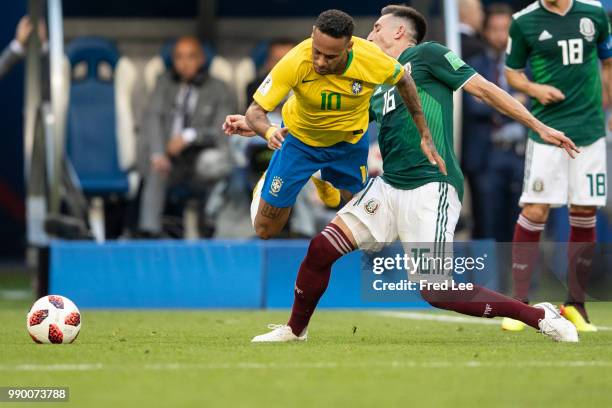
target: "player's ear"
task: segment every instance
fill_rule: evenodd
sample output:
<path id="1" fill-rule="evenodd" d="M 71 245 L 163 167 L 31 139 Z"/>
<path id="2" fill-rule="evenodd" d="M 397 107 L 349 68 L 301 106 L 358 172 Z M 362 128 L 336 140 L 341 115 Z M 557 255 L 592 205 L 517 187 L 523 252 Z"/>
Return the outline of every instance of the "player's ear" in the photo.
<path id="1" fill-rule="evenodd" d="M 347 45 L 347 51 L 351 51 L 353 47 L 354 42 L 352 41 L 354 40 L 350 40 L 348 44 Z"/>
<path id="2" fill-rule="evenodd" d="M 314 38 L 314 35 L 316 27 L 317 26 L 313 25 L 312 33 L 311 34 L 311 38 Z"/>
<path id="3" fill-rule="evenodd" d="M 403 25 L 399 25 L 394 35 L 394 39 L 398 39 L 402 37 L 405 33 L 406 31 L 406 27 Z"/>

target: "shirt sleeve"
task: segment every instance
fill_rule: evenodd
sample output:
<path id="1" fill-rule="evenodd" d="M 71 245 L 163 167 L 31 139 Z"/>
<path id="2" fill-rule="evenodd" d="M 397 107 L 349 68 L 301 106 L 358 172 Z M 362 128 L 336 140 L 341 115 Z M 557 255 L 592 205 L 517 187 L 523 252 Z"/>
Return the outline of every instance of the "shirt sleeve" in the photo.
<path id="1" fill-rule="evenodd" d="M 435 78 L 443 83 L 454 91 L 460 88 L 471 78 L 476 74 L 476 71 L 462 60 L 458 55 L 443 45 L 436 43 L 431 43 L 422 50 L 422 56 L 423 60 L 427 65 L 428 70 Z"/>
<path id="2" fill-rule="evenodd" d="M 363 50 L 357 50 L 356 52 L 366 51 L 365 56 L 363 59 L 365 65 L 371 76 L 370 82 L 379 85 L 395 85 L 403 77 L 405 70 L 403 66 L 395 59 L 384 53 L 379 47 L 372 44 L 365 44 Z"/>
<path id="3" fill-rule="evenodd" d="M 513 19 L 512 23 L 509 30 L 509 35 L 506 53 L 506 66 L 511 69 L 517 70 L 521 70 L 525 68 L 527 60 L 530 50 L 527 41 L 517 21 Z"/>
<path id="4" fill-rule="evenodd" d="M 274 110 L 280 102 L 282 102 L 293 87 L 295 87 L 298 81 L 298 69 L 300 62 L 295 56 L 295 52 L 289 52 L 284 58 L 279 61 L 257 89 L 253 97 L 254 101 L 258 103 L 263 109 L 269 112 Z"/>
<path id="5" fill-rule="evenodd" d="M 597 40 L 598 57 L 602 60 L 612 57 L 612 34 L 609 20 L 608 16 L 603 8 L 601 10 L 601 17 L 599 27 L 599 34 Z"/>

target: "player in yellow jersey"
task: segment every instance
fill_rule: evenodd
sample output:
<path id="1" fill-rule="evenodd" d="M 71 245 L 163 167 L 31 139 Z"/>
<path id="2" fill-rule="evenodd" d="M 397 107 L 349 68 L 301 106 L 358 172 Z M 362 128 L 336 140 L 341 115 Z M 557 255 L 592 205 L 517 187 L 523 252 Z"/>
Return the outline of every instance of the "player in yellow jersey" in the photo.
<path id="1" fill-rule="evenodd" d="M 342 191 L 343 198 L 348 199 L 363 188 L 367 177 L 368 140 L 365 136 L 369 121 L 369 101 L 375 88 L 381 84 L 395 85 L 409 110 L 422 138 L 421 146 L 429 161 L 445 173 L 445 165 L 435 148 L 421 108 L 420 101 L 412 78 L 398 61 L 386 55 L 378 46 L 353 35 L 354 23 L 350 16 L 340 10 L 327 10 L 319 15 L 313 28 L 312 36 L 291 50 L 273 69 L 254 94 L 254 101 L 246 112 L 246 121 L 254 133 L 244 133 L 232 124 L 232 116 L 228 117 L 224 126 L 227 133 L 235 132 L 246 136 L 265 135 L 269 147 L 275 150 L 261 188 L 261 198 L 256 190 L 253 207 L 257 209 L 253 220 L 256 233 L 260 238 L 267 239 L 279 233 L 286 223 L 298 192 L 314 173 L 320 170 L 322 179 L 328 181 Z M 266 116 L 291 92 L 293 93 L 282 109 L 283 124 L 279 127 L 271 124 Z"/>

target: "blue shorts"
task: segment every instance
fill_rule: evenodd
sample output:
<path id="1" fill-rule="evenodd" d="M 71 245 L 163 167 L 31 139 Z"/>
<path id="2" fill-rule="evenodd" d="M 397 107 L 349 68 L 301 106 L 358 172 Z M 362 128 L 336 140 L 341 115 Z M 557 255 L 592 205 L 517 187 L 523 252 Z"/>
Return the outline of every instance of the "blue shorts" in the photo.
<path id="1" fill-rule="evenodd" d="M 367 179 L 367 163 L 369 147 L 369 139 L 367 133 L 355 144 L 341 142 L 328 147 L 314 147 L 305 144 L 291 134 L 287 135 L 280 149 L 275 151 L 270 162 L 262 190 L 262 198 L 270 205 L 281 208 L 293 206 L 299 192 L 313 174 L 321 169 L 322 179 L 328 181 L 337 188 L 349 191 L 354 194 L 362 190 Z"/>

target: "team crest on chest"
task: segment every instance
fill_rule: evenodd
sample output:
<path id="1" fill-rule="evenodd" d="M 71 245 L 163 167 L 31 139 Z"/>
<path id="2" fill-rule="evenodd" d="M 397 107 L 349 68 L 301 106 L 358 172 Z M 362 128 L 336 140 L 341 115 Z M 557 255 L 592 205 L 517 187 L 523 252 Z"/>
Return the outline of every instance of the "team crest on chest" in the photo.
<path id="1" fill-rule="evenodd" d="M 591 19 L 587 18 L 588 17 L 584 17 L 580 19 L 579 27 L 580 33 L 584 36 L 587 41 L 591 42 L 594 38 L 596 34 L 594 24 Z"/>
<path id="2" fill-rule="evenodd" d="M 276 176 L 272 179 L 272 181 L 270 189 L 271 194 L 275 195 L 281 190 L 283 183 L 282 177 Z"/>
<path id="3" fill-rule="evenodd" d="M 352 92 L 355 96 L 356 95 L 360 94 L 363 88 L 363 86 L 361 82 L 356 80 L 352 82 Z"/>
<path id="4" fill-rule="evenodd" d="M 379 201 L 377 199 L 373 198 L 372 198 L 365 203 L 364 208 L 367 213 L 372 215 L 376 212 L 380 205 Z"/>

